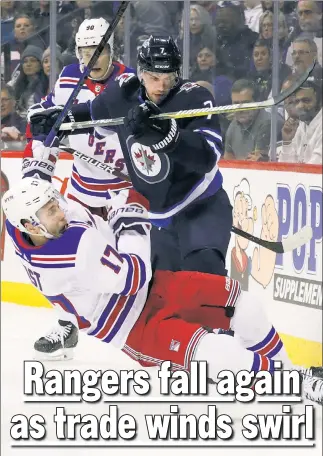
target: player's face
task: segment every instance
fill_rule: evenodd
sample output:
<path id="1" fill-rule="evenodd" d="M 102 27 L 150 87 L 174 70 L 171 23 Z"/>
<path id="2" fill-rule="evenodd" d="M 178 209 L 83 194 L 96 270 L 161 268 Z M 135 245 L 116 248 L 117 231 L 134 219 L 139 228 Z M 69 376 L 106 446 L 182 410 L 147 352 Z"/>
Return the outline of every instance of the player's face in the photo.
<path id="1" fill-rule="evenodd" d="M 308 43 L 306 42 L 295 42 L 293 45 L 292 56 L 294 68 L 297 73 L 302 73 L 313 63 L 313 59 L 316 57 L 316 53 L 312 52 Z"/>
<path id="2" fill-rule="evenodd" d="M 239 92 L 232 92 L 232 103 L 235 104 L 249 103 L 254 102 L 252 90 L 248 89 L 246 89 Z M 235 120 L 242 125 L 250 125 L 257 113 L 256 109 L 255 111 L 250 110 L 248 111 L 235 112 Z"/>
<path id="3" fill-rule="evenodd" d="M 204 48 L 198 53 L 197 60 L 198 65 L 201 70 L 207 70 L 215 66 L 215 56 L 213 52 L 209 49 L 208 48 Z"/>
<path id="4" fill-rule="evenodd" d="M 144 71 L 141 75 L 147 94 L 151 101 L 157 104 L 161 101 L 162 98 L 166 96 L 171 89 L 175 85 L 176 79 L 176 73 L 158 73 L 148 72 Z"/>
<path id="5" fill-rule="evenodd" d="M 269 69 L 271 65 L 270 62 L 270 58 L 269 49 L 265 46 L 256 46 L 253 51 L 253 58 L 255 66 L 257 71 L 261 72 Z"/>
<path id="6" fill-rule="evenodd" d="M 310 0 L 303 0 L 299 2 L 297 10 L 298 14 L 299 24 L 302 31 L 310 32 L 314 32 L 319 31 L 322 26 L 321 23 L 322 19 L 322 15 L 319 11 L 318 7 L 315 2 Z"/>
<path id="7" fill-rule="evenodd" d="M 67 228 L 68 224 L 64 212 L 59 205 L 57 200 L 53 199 L 41 208 L 37 213 L 37 215 L 42 225 L 44 225 L 48 232 L 50 234 L 57 238 L 61 236 Z"/>
<path id="8" fill-rule="evenodd" d="M 305 88 L 297 91 L 295 97 L 295 105 L 298 115 L 299 119 L 304 122 L 310 122 L 315 116 L 317 112 L 317 102 L 315 90 L 311 88 Z"/>
<path id="9" fill-rule="evenodd" d="M 105 47 L 97 60 L 93 69 L 90 74 L 91 78 L 98 81 L 106 77 L 109 69 L 110 59 L 110 51 L 108 47 Z M 84 65 L 88 65 L 96 49 L 96 46 L 85 47 L 79 48 L 79 52 L 82 58 Z"/>

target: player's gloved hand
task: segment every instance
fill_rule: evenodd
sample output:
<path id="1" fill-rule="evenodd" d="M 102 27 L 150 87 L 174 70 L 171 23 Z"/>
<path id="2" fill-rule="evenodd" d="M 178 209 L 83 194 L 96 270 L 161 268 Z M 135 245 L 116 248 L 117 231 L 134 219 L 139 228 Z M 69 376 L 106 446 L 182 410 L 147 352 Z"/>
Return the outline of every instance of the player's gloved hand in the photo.
<path id="1" fill-rule="evenodd" d="M 37 137 L 40 139 L 34 139 L 29 142 L 26 147 L 24 151 L 22 167 L 22 171 L 23 177 L 33 177 L 46 180 L 51 181 L 53 175 L 55 170 L 55 166 L 59 155 L 59 149 L 56 147 L 45 147 L 41 140 L 45 138 Z"/>
<path id="2" fill-rule="evenodd" d="M 30 124 L 30 128 L 33 138 L 42 135 L 47 136 L 51 130 L 64 107 L 65 106 L 55 106 L 45 110 L 37 110 L 29 112 L 28 117 L 27 117 Z M 69 110 L 63 122 L 74 122 L 74 117 Z"/>
<path id="3" fill-rule="evenodd" d="M 115 235 L 120 235 L 123 230 L 134 230 L 143 235 L 149 233 L 151 226 L 148 216 L 149 203 L 144 197 L 133 189 L 121 191 L 118 195 L 111 198 L 108 210 L 107 220 Z"/>
<path id="4" fill-rule="evenodd" d="M 128 114 L 124 120 L 124 125 L 128 135 L 134 136 L 136 140 L 142 144 L 151 148 L 152 152 L 159 153 L 167 153 L 171 152 L 178 141 L 180 136 L 178 126 L 175 119 L 150 119 L 150 116 L 156 114 L 160 114 L 161 112 L 157 105 L 150 101 L 146 101 L 146 102 L 129 110 Z"/>

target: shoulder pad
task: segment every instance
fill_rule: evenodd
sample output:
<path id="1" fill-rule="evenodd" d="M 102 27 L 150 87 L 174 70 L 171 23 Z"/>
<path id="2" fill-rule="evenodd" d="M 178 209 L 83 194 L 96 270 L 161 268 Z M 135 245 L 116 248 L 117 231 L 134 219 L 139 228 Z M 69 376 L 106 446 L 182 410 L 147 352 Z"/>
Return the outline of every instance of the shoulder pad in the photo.
<path id="1" fill-rule="evenodd" d="M 140 82 L 136 74 L 130 73 L 124 73 L 119 76 L 116 80 L 119 84 L 119 87 L 122 87 L 122 91 L 123 91 L 126 97 L 131 96 L 135 91 L 139 89 L 140 85 Z"/>
<path id="2" fill-rule="evenodd" d="M 63 68 L 61 73 L 59 77 L 65 77 L 80 78 L 82 74 L 80 70 L 80 66 L 79 63 L 73 63 L 69 65 L 68 65 Z"/>

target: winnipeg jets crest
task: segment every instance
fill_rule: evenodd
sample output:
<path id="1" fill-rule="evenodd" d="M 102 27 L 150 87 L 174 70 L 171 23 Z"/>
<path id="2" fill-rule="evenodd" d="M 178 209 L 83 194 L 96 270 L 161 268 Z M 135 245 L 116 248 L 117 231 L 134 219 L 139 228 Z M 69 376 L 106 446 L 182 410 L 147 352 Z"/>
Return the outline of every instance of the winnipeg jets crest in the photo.
<path id="1" fill-rule="evenodd" d="M 136 142 L 131 145 L 130 150 L 130 156 L 133 166 L 134 170 L 139 178 L 151 184 L 158 183 L 164 180 L 167 176 L 169 172 L 170 167 L 170 163 L 168 158 L 166 154 L 156 154 L 151 151 L 150 147 L 141 144 Z"/>

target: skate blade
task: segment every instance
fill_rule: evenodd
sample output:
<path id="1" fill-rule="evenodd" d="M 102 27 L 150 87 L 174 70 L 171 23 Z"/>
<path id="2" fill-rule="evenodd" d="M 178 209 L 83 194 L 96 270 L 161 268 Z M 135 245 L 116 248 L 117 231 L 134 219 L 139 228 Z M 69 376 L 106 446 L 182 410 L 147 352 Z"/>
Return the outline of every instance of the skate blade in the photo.
<path id="1" fill-rule="evenodd" d="M 74 358 L 74 349 L 72 348 L 66 348 L 64 349 L 60 349 L 52 353 L 41 352 L 39 351 L 34 350 L 34 354 L 33 358 L 34 360 L 43 361 L 65 361 L 70 360 Z"/>

